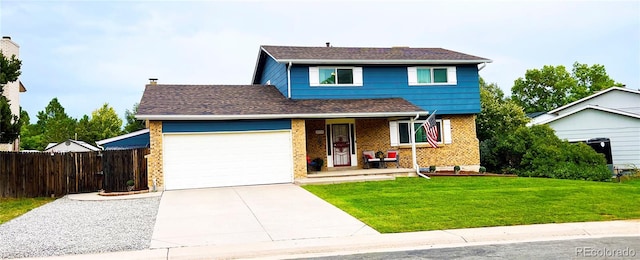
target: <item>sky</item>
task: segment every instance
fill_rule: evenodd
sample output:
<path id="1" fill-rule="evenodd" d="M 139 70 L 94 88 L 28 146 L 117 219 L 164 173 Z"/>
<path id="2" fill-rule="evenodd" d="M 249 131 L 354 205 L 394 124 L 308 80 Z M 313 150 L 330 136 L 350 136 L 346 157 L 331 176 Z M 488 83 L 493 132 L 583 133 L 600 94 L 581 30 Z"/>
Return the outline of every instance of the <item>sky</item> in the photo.
<path id="1" fill-rule="evenodd" d="M 640 89 L 640 1 L 347 1 L 89 1 L 54 1 L 0 0 L 0 35 L 9 37 L 20 46 L 20 58 L 23 62 L 21 80 L 28 91 L 21 94 L 21 105 L 35 123 L 37 111 L 41 111 L 56 96 L 71 117 L 80 118 L 107 103 L 114 108 L 121 117 L 139 101 L 149 78 L 158 78 L 159 84 L 250 84 L 260 45 L 323 46 L 329 41 L 335 47 L 440 47 L 493 60 L 479 72 L 487 82 L 497 83 L 508 95 L 515 79 L 523 76 L 528 69 L 539 69 L 546 65 L 564 65 L 570 72 L 573 62 L 604 65 L 610 77 L 630 88 Z"/>

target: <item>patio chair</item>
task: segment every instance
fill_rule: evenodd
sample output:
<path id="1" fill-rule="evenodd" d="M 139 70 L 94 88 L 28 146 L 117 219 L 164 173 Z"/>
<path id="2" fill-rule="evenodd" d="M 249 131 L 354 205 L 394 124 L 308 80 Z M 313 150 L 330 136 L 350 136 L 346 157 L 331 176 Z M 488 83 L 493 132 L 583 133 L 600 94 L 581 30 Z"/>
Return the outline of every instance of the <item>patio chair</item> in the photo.
<path id="1" fill-rule="evenodd" d="M 384 160 L 385 166 L 386 168 L 386 163 L 391 162 L 395 162 L 396 164 L 396 168 L 399 168 L 399 151 L 397 150 L 388 150 L 386 153 Z"/>
<path id="2" fill-rule="evenodd" d="M 376 158 L 375 156 L 375 152 L 373 151 L 363 151 L 363 157 L 364 165 L 365 169 L 371 168 L 370 162 L 371 163 L 378 163 L 378 164 L 382 163 L 382 160 L 380 158 Z"/>

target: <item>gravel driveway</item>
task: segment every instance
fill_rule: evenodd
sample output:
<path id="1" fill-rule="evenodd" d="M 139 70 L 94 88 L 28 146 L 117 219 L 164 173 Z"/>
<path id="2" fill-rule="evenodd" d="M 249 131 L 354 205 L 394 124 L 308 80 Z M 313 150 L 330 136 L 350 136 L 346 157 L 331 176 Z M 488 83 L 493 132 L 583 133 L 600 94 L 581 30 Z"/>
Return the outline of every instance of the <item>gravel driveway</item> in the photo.
<path id="1" fill-rule="evenodd" d="M 47 256 L 94 253 L 135 250 L 145 249 L 149 248 L 158 209 L 160 197 L 103 201 L 76 201 L 64 197 L 33 210 L 0 226 L 0 258 L 42 257 Z"/>

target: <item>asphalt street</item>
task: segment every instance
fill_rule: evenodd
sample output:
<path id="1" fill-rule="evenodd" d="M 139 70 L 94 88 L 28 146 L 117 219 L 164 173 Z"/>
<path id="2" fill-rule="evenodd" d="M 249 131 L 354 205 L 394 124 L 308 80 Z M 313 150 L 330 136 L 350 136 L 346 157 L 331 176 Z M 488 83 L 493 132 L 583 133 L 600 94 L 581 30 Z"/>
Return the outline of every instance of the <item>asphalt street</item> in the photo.
<path id="1" fill-rule="evenodd" d="M 415 250 L 392 252 L 370 253 L 350 255 L 342 255 L 314 258 L 311 259 L 346 259 L 350 260 L 363 259 L 440 259 L 640 259 L 640 237 L 609 237 L 605 238 L 597 238 L 533 242 L 502 244 L 448 248 L 439 248 L 420 250 Z"/>

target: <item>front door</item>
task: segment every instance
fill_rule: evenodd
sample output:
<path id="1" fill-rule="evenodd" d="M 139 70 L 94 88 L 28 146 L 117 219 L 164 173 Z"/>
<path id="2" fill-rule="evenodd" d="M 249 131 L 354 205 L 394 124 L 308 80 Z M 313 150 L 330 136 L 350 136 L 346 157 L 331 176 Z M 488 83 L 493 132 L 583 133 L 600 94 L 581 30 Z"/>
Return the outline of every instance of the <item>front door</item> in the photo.
<path id="1" fill-rule="evenodd" d="M 333 160 L 333 166 L 351 166 L 350 158 L 351 156 L 350 149 L 349 128 L 349 124 L 333 124 L 332 127 L 332 138 Z"/>

